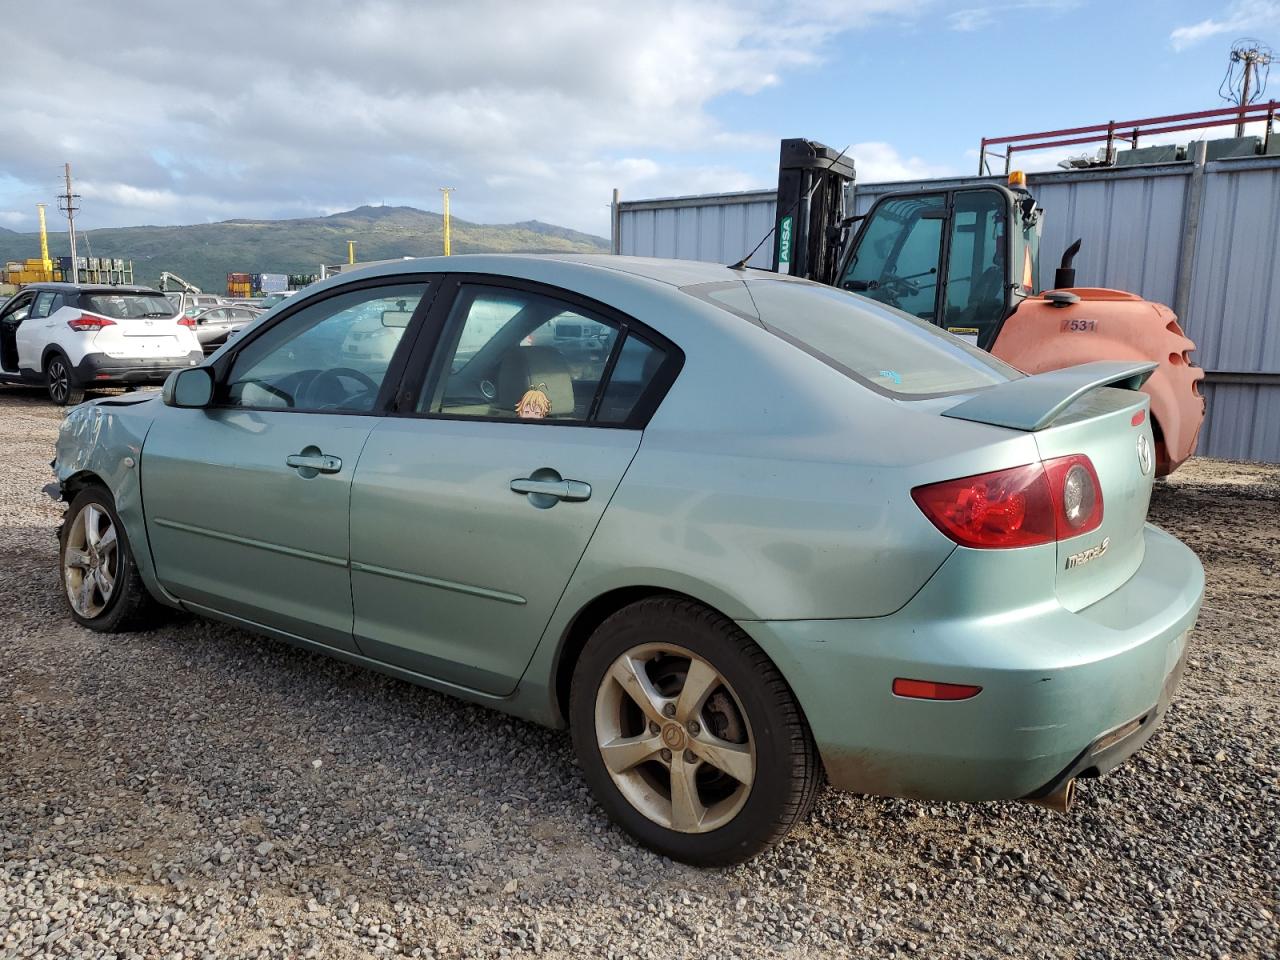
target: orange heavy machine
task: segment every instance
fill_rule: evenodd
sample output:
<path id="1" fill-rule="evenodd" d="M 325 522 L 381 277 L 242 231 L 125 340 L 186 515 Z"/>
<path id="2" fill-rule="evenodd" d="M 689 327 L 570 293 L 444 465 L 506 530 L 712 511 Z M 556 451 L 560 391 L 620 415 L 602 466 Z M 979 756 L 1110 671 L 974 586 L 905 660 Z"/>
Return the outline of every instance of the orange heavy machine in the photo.
<path id="1" fill-rule="evenodd" d="M 1142 389 L 1149 394 L 1159 476 L 1169 474 L 1194 452 L 1205 409 L 1199 383 L 1205 374 L 1189 358 L 1195 347 L 1169 308 L 1124 291 L 1077 286 L 1072 263 L 1081 241 L 1067 249 L 1050 290 L 1039 289 L 1039 248 L 1043 212 L 1027 189 L 1024 175 L 1014 171 L 1007 186 L 991 182 L 881 195 L 864 217 L 842 218 L 844 188 L 853 178 L 852 164 L 825 146 L 805 140 L 783 140 L 780 169 L 774 266 L 778 271 L 836 285 L 887 304 L 935 324 L 1031 374 L 1098 360 L 1156 361 L 1159 366 Z"/>

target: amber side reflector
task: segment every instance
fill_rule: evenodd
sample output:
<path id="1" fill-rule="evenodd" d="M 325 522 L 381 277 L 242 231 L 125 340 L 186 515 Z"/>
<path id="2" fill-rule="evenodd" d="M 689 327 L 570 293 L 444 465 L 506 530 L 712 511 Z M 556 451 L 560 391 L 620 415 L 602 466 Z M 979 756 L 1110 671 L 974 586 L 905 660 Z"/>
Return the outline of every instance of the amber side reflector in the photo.
<path id="1" fill-rule="evenodd" d="M 1141 425 L 1146 419 L 1146 410 L 1140 410 L 1133 415 L 1131 419 L 1131 425 L 1136 427 Z"/>
<path id="2" fill-rule="evenodd" d="M 902 678 L 896 678 L 892 685 L 892 690 L 895 695 L 909 698 L 942 701 L 955 701 L 968 699 L 977 695 L 981 690 L 981 686 L 936 682 Z"/>

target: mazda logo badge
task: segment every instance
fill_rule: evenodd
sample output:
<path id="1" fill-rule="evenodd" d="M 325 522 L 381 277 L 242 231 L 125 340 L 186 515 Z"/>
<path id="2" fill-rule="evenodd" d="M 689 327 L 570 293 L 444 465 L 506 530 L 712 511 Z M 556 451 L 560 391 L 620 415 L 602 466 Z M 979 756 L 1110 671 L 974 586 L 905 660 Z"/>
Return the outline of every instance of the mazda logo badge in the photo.
<path id="1" fill-rule="evenodd" d="M 1153 456 L 1150 442 L 1145 434 L 1138 436 L 1137 443 L 1137 454 L 1140 470 L 1143 475 L 1151 474 L 1153 464 Z"/>

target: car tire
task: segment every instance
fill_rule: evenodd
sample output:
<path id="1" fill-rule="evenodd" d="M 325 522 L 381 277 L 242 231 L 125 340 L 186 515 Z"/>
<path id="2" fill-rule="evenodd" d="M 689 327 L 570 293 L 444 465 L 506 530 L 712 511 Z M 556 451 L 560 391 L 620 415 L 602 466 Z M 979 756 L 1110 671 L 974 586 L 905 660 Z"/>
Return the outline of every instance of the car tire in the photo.
<path id="1" fill-rule="evenodd" d="M 734 622 L 692 600 L 656 596 L 633 604 L 612 615 L 594 631 L 575 666 L 570 693 L 569 720 L 575 750 L 591 790 L 610 817 L 642 844 L 670 858 L 698 866 L 724 866 L 742 862 L 780 840 L 810 813 L 822 782 L 821 764 L 808 725 L 787 683 L 769 658 Z"/>
<path id="2" fill-rule="evenodd" d="M 95 631 L 107 633 L 139 631 L 158 625 L 164 618 L 165 609 L 152 597 L 143 583 L 133 556 L 126 532 L 118 517 L 110 494 L 101 486 L 89 486 L 72 498 L 59 533 L 59 571 L 63 595 L 72 616 L 79 624 Z"/>
<path id="3" fill-rule="evenodd" d="M 66 356 L 58 351 L 48 357 L 45 366 L 45 384 L 47 393 L 51 401 L 58 406 L 77 405 L 83 400 L 85 391 L 81 385 L 76 382 L 73 368 Z"/>

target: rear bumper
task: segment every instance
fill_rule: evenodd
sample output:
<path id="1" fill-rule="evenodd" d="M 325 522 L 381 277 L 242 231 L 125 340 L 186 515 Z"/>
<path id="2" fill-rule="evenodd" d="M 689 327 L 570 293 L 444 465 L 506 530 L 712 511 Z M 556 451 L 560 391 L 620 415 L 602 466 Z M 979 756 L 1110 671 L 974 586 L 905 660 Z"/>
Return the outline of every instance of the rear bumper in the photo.
<path id="1" fill-rule="evenodd" d="M 1043 794 L 1071 776 L 1104 774 L 1130 756 L 1153 734 L 1182 673 L 1188 635 L 1198 614 L 1204 587 L 1202 566 L 1185 544 L 1148 525 L 1143 563 L 1124 585 L 1098 602 L 1073 614 L 1053 600 L 998 612 L 989 610 L 955 613 L 948 560 L 921 592 L 897 614 L 875 619 L 741 623 L 783 672 L 804 709 L 833 786 L 854 792 L 944 800 L 996 800 Z M 942 702 L 897 697 L 890 688 L 896 677 L 978 685 L 983 690 L 970 700 Z"/>
<path id="2" fill-rule="evenodd" d="M 171 358 L 115 358 L 102 353 L 87 353 L 73 372 L 80 385 L 121 383 L 132 384 L 162 383 L 175 370 L 198 365 L 203 362 L 205 355 L 202 350 L 195 350 L 183 357 Z"/>

